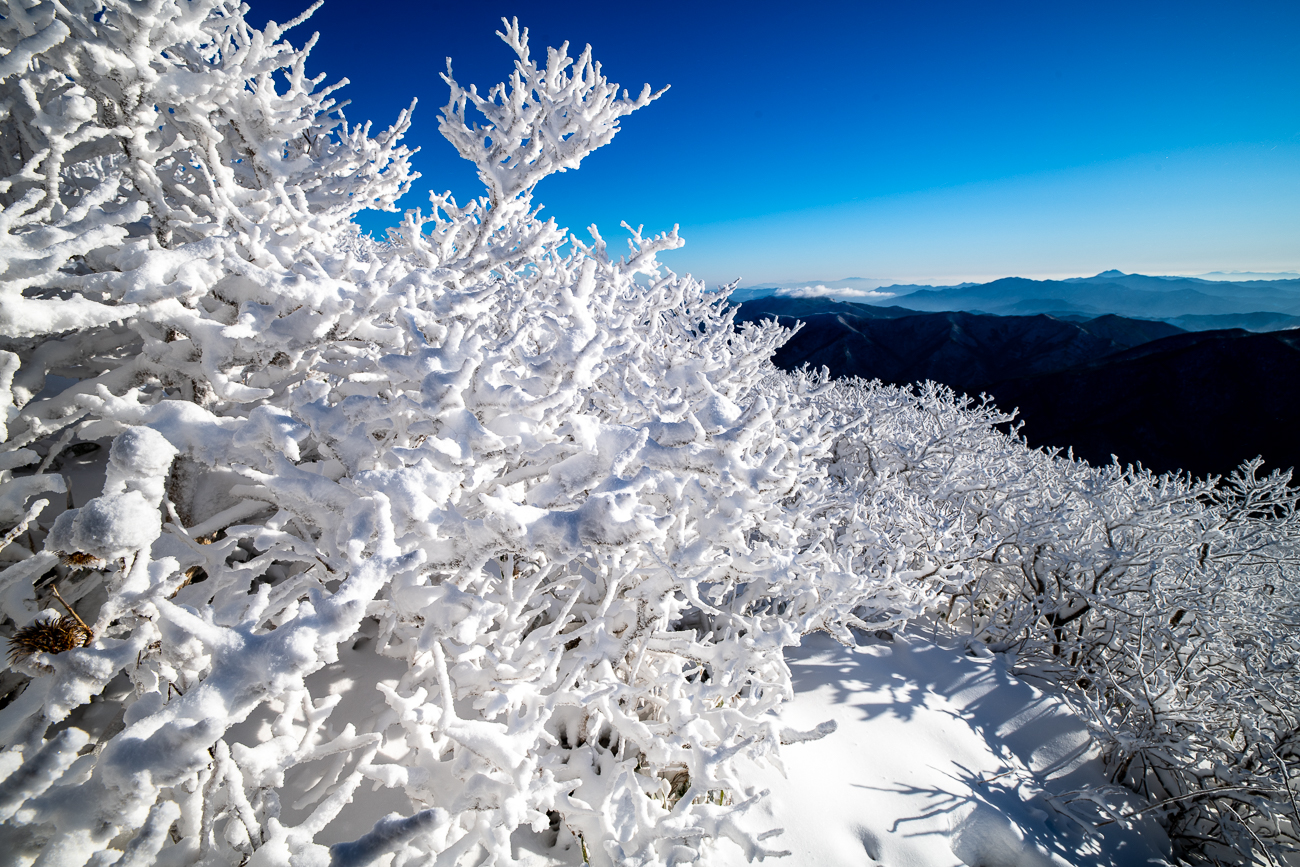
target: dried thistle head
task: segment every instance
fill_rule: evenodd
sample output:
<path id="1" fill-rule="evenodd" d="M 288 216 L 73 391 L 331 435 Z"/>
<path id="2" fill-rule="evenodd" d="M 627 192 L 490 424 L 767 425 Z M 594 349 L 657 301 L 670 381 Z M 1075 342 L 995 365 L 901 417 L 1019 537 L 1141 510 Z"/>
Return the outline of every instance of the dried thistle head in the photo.
<path id="1" fill-rule="evenodd" d="M 67 610 L 68 614 L 57 617 L 46 615 L 30 625 L 18 630 L 10 640 L 10 660 L 12 664 L 41 652 L 56 654 L 79 647 L 86 647 L 93 639 L 93 632 L 70 605 L 62 597 L 57 588 L 52 586 L 51 591 L 55 599 Z"/>
<path id="2" fill-rule="evenodd" d="M 55 654 L 79 647 L 87 646 L 93 638 L 91 631 L 80 619 L 73 616 L 65 615 L 56 617 L 47 616 L 17 631 L 11 639 L 9 655 L 11 664 L 40 652 Z"/>

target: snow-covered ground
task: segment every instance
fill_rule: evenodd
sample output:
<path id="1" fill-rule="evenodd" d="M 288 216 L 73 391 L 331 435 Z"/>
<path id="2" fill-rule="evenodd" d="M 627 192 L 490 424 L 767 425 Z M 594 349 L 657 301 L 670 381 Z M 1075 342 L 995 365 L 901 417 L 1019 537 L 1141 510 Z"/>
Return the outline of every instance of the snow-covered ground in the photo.
<path id="1" fill-rule="evenodd" d="M 803 867 L 885 864 L 895 867 L 1046 867 L 1050 865 L 1130 865 L 1162 863 L 1168 845 L 1155 823 L 1138 820 L 1131 830 L 1114 823 L 1088 828 L 1063 813 L 1069 792 L 1084 784 L 1102 784 L 1083 724 L 1063 702 L 1008 674 L 999 658 L 977 659 L 913 635 L 847 649 L 824 635 L 812 635 L 788 654 L 797 696 L 779 712 L 784 725 L 803 732 L 832 719 L 837 729 L 822 739 L 783 746 L 785 776 L 775 768 L 755 769 L 754 782 L 772 793 L 754 821 L 785 828 L 773 841 L 792 854 L 782 862 Z M 739 867 L 746 862 L 737 847 L 724 844 L 707 862 L 716 867 Z"/>

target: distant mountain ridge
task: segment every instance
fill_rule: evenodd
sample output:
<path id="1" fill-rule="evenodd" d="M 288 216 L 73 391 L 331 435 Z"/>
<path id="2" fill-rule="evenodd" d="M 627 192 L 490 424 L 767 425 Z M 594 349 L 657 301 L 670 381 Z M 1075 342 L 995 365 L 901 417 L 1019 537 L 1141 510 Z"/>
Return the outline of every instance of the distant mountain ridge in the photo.
<path id="1" fill-rule="evenodd" d="M 1093 317 L 1109 313 L 1131 318 L 1164 320 L 1190 330 L 1237 327 L 1259 330 L 1300 326 L 1300 278 L 1222 281 L 1190 277 L 1140 275 L 1111 270 L 1089 277 L 1049 280 L 1009 277 L 985 283 L 937 287 L 892 285 L 865 290 L 849 280 L 781 287 L 755 287 L 737 292 L 736 301 L 751 301 L 766 296 L 838 298 L 873 305 L 890 305 L 923 312 L 962 312 L 1014 316 L 1047 314 L 1059 317 L 1069 315 Z M 1238 317 L 1216 321 L 1205 317 Z"/>
<path id="2" fill-rule="evenodd" d="M 1300 316 L 1300 280 L 1231 282 L 1232 293 L 1210 292 L 1219 285 L 1208 281 L 1166 280 L 1138 275 L 1125 275 L 1119 278 L 1102 281 L 1095 278 L 1065 281 L 1041 281 L 1022 278 L 1007 278 L 971 287 L 919 290 L 889 299 L 892 304 L 923 311 L 958 310 L 1006 315 L 1027 315 L 1057 311 L 1100 314 L 1108 313 L 1131 317 L 1162 319 L 1193 315 L 1220 315 L 1268 312 Z"/>

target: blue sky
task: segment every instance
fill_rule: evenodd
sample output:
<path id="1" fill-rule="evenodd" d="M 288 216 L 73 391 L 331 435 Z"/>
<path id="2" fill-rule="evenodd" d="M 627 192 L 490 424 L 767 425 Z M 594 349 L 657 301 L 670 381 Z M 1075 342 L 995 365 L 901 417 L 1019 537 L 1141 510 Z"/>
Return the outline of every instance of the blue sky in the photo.
<path id="1" fill-rule="evenodd" d="M 644 84 L 673 86 L 659 101 L 625 119 L 619 136 L 573 171 L 544 180 L 536 194 L 548 214 L 575 230 L 594 222 L 613 240 L 621 220 L 657 231 L 679 224 L 687 246 L 663 257 L 668 266 L 714 283 L 740 278 L 743 285 L 863 277 L 909 282 L 1091 274 L 1110 268 L 1147 273 L 1300 270 L 1300 3 L 1040 3 L 728 3 L 584 4 L 477 0 L 466 3 L 331 0 L 291 38 L 299 44 L 315 29 L 322 34 L 308 69 L 350 79 L 348 118 L 387 125 L 414 95 L 421 100 L 409 142 L 423 148 L 415 163 L 423 176 L 402 205 L 426 206 L 428 189 L 451 190 L 461 199 L 481 192 L 472 168 L 438 135 L 436 117 L 448 94 L 438 74 L 451 55 L 457 79 L 484 89 L 509 75 L 513 54 L 494 34 L 501 16 L 517 16 L 529 29 L 535 55 L 568 39 L 576 52 L 588 42 L 610 78 L 635 92 Z M 251 0 L 253 21 L 288 20 L 306 3 Z"/>

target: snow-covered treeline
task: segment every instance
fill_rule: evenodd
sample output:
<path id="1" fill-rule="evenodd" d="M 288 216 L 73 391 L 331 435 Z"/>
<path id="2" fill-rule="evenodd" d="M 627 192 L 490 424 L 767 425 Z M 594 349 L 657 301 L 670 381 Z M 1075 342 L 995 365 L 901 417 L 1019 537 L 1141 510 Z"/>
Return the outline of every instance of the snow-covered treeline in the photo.
<path id="1" fill-rule="evenodd" d="M 914 393 L 873 383 L 843 382 L 828 396 L 845 416 L 865 416 L 863 428 L 836 444 L 834 469 L 877 500 L 875 529 L 926 550 L 937 565 L 933 621 L 966 636 L 973 653 L 1004 652 L 1014 672 L 1062 690 L 1091 728 L 1113 783 L 1144 795 L 1174 843 L 1174 854 L 1193 863 L 1279 858 L 1299 843 L 1300 719 L 1300 490 L 1290 486 L 1290 472 L 1260 475 L 1261 460 L 1248 461 L 1228 479 L 1196 480 L 1113 465 L 1100 468 L 1028 447 L 996 429 L 1013 418 L 930 383 Z M 1106 807 L 1105 792 L 1089 791 L 1060 808 L 1102 822 L 1127 819 Z"/>
<path id="2" fill-rule="evenodd" d="M 689 864 L 715 845 L 738 845 L 755 857 L 781 851 L 779 839 L 745 832 L 735 819 L 761 797 L 737 770 L 740 756 L 779 761 L 780 732 L 766 713 L 791 692 L 782 650 L 813 630 L 885 629 L 927 615 L 1074 691 L 1122 783 L 1164 800 L 1169 827 L 1250 849 L 1286 837 L 1295 740 L 1292 612 L 1295 492 L 1279 477 L 1222 487 L 1089 466 L 1031 450 L 993 428 L 1002 416 L 934 388 L 917 393 L 776 371 L 769 357 L 788 333 L 773 325 L 734 327 L 725 295 L 663 269 L 655 257 L 681 240 L 632 230 L 627 254 L 616 257 L 593 226 L 585 242 L 538 216 L 532 192 L 545 175 L 574 168 L 656 93 L 621 94 L 590 57 L 553 49 L 538 63 L 516 23 L 501 34 L 518 59 L 508 82 L 482 94 L 453 80 L 440 130 L 479 170 L 486 195 L 463 205 L 441 195 L 381 244 L 359 234 L 351 218 L 363 208 L 393 209 L 413 177 L 401 139 L 409 112 L 384 132 L 348 125 L 332 94 L 276 24 L 251 29 L 235 0 L 13 2 L 0 15 L 0 612 L 14 659 L 0 683 L 0 808 L 4 843 L 20 862 L 47 865 L 223 864 L 515 863 L 529 853 L 596 864 Z"/>

